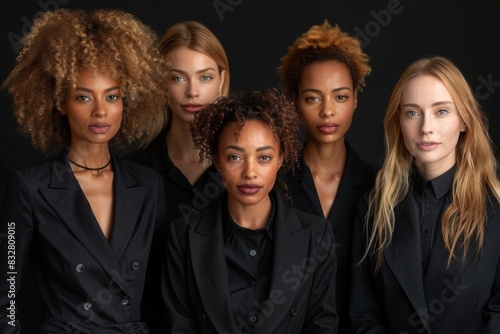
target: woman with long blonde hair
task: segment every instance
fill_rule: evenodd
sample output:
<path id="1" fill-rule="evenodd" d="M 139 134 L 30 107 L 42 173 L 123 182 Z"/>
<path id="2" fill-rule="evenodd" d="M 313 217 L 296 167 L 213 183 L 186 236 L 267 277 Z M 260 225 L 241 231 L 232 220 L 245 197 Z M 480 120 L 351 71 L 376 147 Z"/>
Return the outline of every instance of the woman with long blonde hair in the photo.
<path id="1" fill-rule="evenodd" d="M 354 333 L 365 333 L 376 328 L 388 333 L 498 333 L 500 329 L 500 186 L 497 171 L 497 164 L 485 116 L 475 99 L 472 90 L 456 65 L 446 57 L 436 56 L 415 61 L 404 72 L 393 90 L 384 118 L 386 154 L 373 191 L 359 205 L 353 252 L 356 265 L 353 276 L 351 314 Z"/>

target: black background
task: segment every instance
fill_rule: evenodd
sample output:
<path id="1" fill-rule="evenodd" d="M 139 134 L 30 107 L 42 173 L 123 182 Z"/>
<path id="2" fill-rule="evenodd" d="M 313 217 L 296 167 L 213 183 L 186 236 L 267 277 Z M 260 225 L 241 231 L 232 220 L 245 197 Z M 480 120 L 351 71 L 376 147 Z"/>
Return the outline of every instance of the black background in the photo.
<path id="1" fill-rule="evenodd" d="M 496 146 L 500 146 L 500 52 L 499 48 L 500 18 L 500 1 L 426 1 L 410 0 L 334 1 L 205 0 L 160 1 L 134 0 L 51 0 L 29 1 L 10 2 L 11 9 L 0 12 L 0 39 L 2 54 L 0 74 L 2 81 L 14 64 L 18 39 L 30 26 L 34 18 L 42 12 L 60 7 L 73 8 L 118 8 L 131 12 L 160 34 L 177 20 L 197 20 L 208 26 L 221 40 L 229 57 L 231 76 L 231 91 L 260 89 L 278 85 L 279 76 L 276 70 L 289 45 L 312 25 L 322 23 L 326 19 L 351 34 L 358 36 L 371 60 L 372 72 L 367 79 L 365 90 L 358 95 L 358 107 L 347 139 L 362 157 L 376 164 L 381 162 L 384 145 L 382 122 L 385 109 L 390 93 L 403 69 L 411 62 L 420 57 L 439 54 L 451 58 L 460 67 L 490 119 L 490 133 Z M 42 158 L 19 133 L 11 115 L 10 100 L 5 91 L 0 93 L 0 200 L 6 195 L 4 188 L 5 178 L 11 169 L 36 161 Z M 32 327 L 33 311 L 24 311 L 23 333 L 28 333 Z M 29 295 L 33 308 L 38 306 Z"/>

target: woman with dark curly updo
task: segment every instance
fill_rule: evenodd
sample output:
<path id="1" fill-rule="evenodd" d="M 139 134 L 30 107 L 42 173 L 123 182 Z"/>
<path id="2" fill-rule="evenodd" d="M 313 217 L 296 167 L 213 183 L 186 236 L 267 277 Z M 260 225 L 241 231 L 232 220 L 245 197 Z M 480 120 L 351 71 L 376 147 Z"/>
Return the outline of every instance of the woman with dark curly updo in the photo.
<path id="1" fill-rule="evenodd" d="M 224 191 L 201 212 L 190 217 L 188 223 L 182 217 L 172 222 L 169 233 L 162 291 L 167 310 L 169 333 L 336 333 L 337 323 L 334 290 L 336 260 L 331 226 L 319 217 L 292 209 L 275 188 L 276 179 L 280 169 L 294 169 L 301 149 L 298 139 L 298 119 L 291 103 L 275 89 L 244 93 L 236 93 L 205 107 L 204 111 L 196 116 L 191 131 L 202 160 L 210 159 L 221 174 Z"/>
<path id="2" fill-rule="evenodd" d="M 116 157 L 111 153 L 110 145 L 122 148 L 142 137 L 153 127 L 166 105 L 167 63 L 156 48 L 157 38 L 153 30 L 128 13 L 116 10 L 98 10 L 86 12 L 81 10 L 58 9 L 41 15 L 23 39 L 16 64 L 2 85 L 12 94 L 14 115 L 21 128 L 31 139 L 33 145 L 48 156 L 58 153 L 54 158 L 15 170 L 10 177 L 1 215 L 1 235 L 8 238 L 1 242 L 0 333 L 17 333 L 21 331 L 18 313 L 19 301 L 15 299 L 20 286 L 21 276 L 29 258 L 45 307 L 37 333 L 149 333 L 148 328 L 141 319 L 140 308 L 150 247 L 154 229 L 165 221 L 165 205 L 163 185 L 160 174 L 152 169 Z"/>
<path id="3" fill-rule="evenodd" d="M 351 251 L 354 216 L 357 200 L 373 187 L 377 168 L 361 159 L 345 138 L 350 128 L 357 105 L 357 97 L 365 85 L 365 78 L 371 71 L 368 61 L 368 57 L 363 51 L 357 39 L 325 21 L 322 25 L 315 25 L 296 39 L 282 59 L 282 65 L 278 68 L 284 93 L 291 97 L 303 122 L 306 134 L 301 162 L 297 172 L 288 178 L 288 184 L 294 203 L 297 208 L 325 218 L 332 224 L 337 245 L 336 251 L 338 260 L 337 283 L 337 307 L 340 319 L 339 329 L 340 333 L 350 333 L 349 317 L 350 281 L 352 269 L 351 262 Z"/>

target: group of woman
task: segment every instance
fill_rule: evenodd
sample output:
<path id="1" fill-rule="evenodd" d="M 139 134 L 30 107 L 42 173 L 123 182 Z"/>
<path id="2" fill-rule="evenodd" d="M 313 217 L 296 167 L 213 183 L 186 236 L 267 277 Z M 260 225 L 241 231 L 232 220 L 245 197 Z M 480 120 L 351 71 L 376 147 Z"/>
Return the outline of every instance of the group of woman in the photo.
<path id="1" fill-rule="evenodd" d="M 21 332 L 15 296 L 20 287 L 22 271 L 29 259 L 45 305 L 39 333 L 489 333 L 500 331 L 500 244 L 495 237 L 500 228 L 500 187 L 496 162 L 486 120 L 464 77 L 449 59 L 438 56 L 417 60 L 405 70 L 390 97 L 384 121 L 386 151 L 380 168 L 363 160 L 345 139 L 371 68 L 358 40 L 327 22 L 312 27 L 291 45 L 278 70 L 283 88 L 229 93 L 230 74 L 227 56 L 219 40 L 206 26 L 192 20 L 174 24 L 158 39 L 152 30 L 130 14 L 116 10 L 74 11 L 62 9 L 42 14 L 25 37 L 16 65 L 2 85 L 12 94 L 15 118 L 37 147 L 48 153 L 58 152 L 57 157 L 13 171 L 1 215 L 1 241 L 0 328 L 3 334 Z M 139 149 L 123 157 L 114 156 L 113 147 L 123 148 L 139 140 Z"/>

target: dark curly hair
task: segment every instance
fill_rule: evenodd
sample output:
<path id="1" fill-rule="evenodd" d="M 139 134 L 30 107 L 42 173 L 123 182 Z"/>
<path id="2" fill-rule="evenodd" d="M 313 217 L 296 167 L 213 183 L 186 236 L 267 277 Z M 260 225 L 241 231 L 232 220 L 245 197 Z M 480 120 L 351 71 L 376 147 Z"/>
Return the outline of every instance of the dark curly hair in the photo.
<path id="1" fill-rule="evenodd" d="M 268 125 L 280 147 L 280 152 L 283 156 L 283 163 L 281 167 L 282 171 L 294 171 L 298 163 L 301 150 L 301 144 L 299 138 L 299 118 L 292 103 L 275 88 L 247 92 L 235 92 L 226 97 L 222 97 L 205 107 L 202 113 L 196 114 L 194 122 L 189 126 L 195 145 L 200 155 L 200 161 L 211 160 L 217 153 L 220 134 L 229 124 L 236 123 L 235 136 L 237 138 L 246 121 L 253 120 L 259 120 Z M 285 199 L 289 200 L 284 183 L 278 179 L 275 187 L 281 192 Z"/>
<path id="2" fill-rule="evenodd" d="M 363 51 L 358 40 L 340 29 L 337 25 L 331 26 L 326 19 L 322 25 L 314 25 L 308 31 L 304 33 L 298 38 L 294 42 L 289 48 L 287 54 L 281 58 L 282 64 L 276 69 L 280 74 L 280 81 L 284 94 L 294 96 L 298 95 L 298 88 L 302 72 L 305 67 L 313 63 L 333 60 L 338 61 L 346 65 L 350 72 L 354 88 L 358 91 L 362 91 L 365 84 L 365 77 L 371 72 L 371 68 L 368 63 L 368 56 Z"/>
<path id="3" fill-rule="evenodd" d="M 109 75 L 120 82 L 124 98 L 124 111 L 121 129 L 110 143 L 122 148 L 145 135 L 154 124 L 159 115 L 166 110 L 168 94 L 167 85 L 168 64 L 157 48 L 158 37 L 155 32 L 132 15 L 119 10 L 107 9 L 88 11 L 61 8 L 51 12 L 46 12 L 35 20 L 31 29 L 23 38 L 15 66 L 2 84 L 2 89 L 7 89 L 12 94 L 14 115 L 23 132 L 29 136 L 33 145 L 44 153 L 51 153 L 59 150 L 70 143 L 70 131 L 67 118 L 60 113 L 61 105 L 69 90 L 75 87 L 80 70 L 85 66 Z"/>

